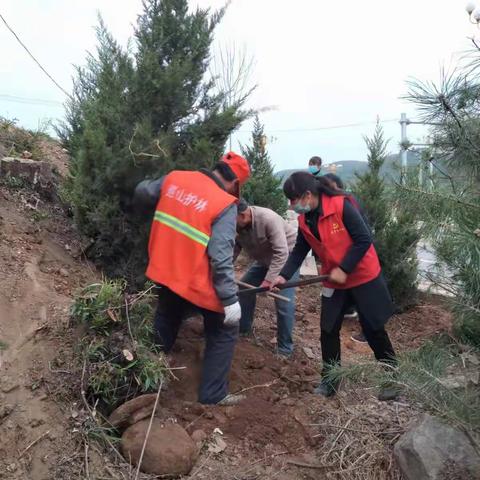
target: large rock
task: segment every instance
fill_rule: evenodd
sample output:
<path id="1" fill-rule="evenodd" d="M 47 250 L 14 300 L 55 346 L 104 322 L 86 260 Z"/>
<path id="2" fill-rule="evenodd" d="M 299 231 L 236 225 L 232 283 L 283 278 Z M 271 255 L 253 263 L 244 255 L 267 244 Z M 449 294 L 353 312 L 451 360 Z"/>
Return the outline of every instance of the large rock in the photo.
<path id="1" fill-rule="evenodd" d="M 417 424 L 400 438 L 394 448 L 394 455 L 402 473 L 406 480 L 480 480 L 480 458 L 466 435 L 457 429 L 445 424 L 437 419 L 428 415 L 424 415 Z"/>
<path id="2" fill-rule="evenodd" d="M 57 183 L 57 178 L 50 164 L 42 161 L 38 161 L 28 158 L 4 157 L 0 163 L 0 177 L 13 177 L 22 180 L 43 193 L 48 193 L 53 194 Z"/>
<path id="3" fill-rule="evenodd" d="M 145 451 L 141 467 L 142 472 L 158 475 L 167 475 L 171 476 L 186 475 L 190 472 L 195 462 L 198 451 L 195 443 L 184 429 L 177 424 L 163 424 L 159 419 L 154 418 Z M 129 427 L 124 433 L 121 440 L 121 450 L 126 459 L 134 464 L 138 465 L 143 444 L 150 420 L 143 420 Z"/>
<path id="4" fill-rule="evenodd" d="M 122 430 L 142 420 L 151 416 L 154 406 L 157 394 L 145 394 L 126 402 L 112 412 L 107 421 L 114 427 Z"/>

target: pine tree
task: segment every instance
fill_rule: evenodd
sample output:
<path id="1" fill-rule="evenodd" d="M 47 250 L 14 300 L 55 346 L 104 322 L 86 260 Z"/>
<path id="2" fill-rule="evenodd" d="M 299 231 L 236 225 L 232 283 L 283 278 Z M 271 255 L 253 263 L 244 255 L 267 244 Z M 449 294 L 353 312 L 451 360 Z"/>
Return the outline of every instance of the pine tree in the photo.
<path id="1" fill-rule="evenodd" d="M 399 310 L 403 310 L 413 305 L 416 299 L 418 268 L 416 256 L 416 247 L 419 240 L 419 235 L 414 212 L 395 200 L 394 196 L 389 192 L 384 178 L 380 174 L 380 170 L 384 163 L 387 155 L 387 142 L 384 138 L 383 130 L 380 124 L 377 124 L 373 137 L 365 139 L 368 150 L 368 171 L 357 177 L 353 192 L 360 202 L 366 213 L 374 238 L 374 243 L 382 266 L 382 270 L 392 295 L 395 306 Z"/>
<path id="2" fill-rule="evenodd" d="M 247 184 L 242 188 L 242 195 L 250 204 L 269 208 L 284 216 L 287 208 L 287 203 L 280 186 L 282 182 L 273 175 L 273 168 L 268 153 L 265 148 L 265 140 L 264 127 L 256 115 L 254 122 L 252 133 L 252 144 L 241 148 L 243 156 L 249 161 L 252 173 L 251 178 Z"/>
<path id="3" fill-rule="evenodd" d="M 224 93 L 214 89 L 206 73 L 210 59 L 210 49 L 215 28 L 221 20 L 224 10 L 211 14 L 205 9 L 189 10 L 187 0 L 144 0 L 142 13 L 138 18 L 133 42 L 136 49 L 121 49 L 101 20 L 97 32 L 98 44 L 96 55 L 88 55 L 86 67 L 77 68 L 73 97 L 68 105 L 66 120 L 59 133 L 72 154 L 72 159 L 66 196 L 71 202 L 80 231 L 92 239 L 87 254 L 111 276 L 124 276 L 132 283 L 142 283 L 146 258 L 146 243 L 150 219 L 138 219 L 130 213 L 128 206 L 135 185 L 145 178 L 156 178 L 173 169 L 195 169 L 212 166 L 222 154 L 226 141 L 248 114 L 242 107 L 245 98 L 225 108 Z"/>
<path id="4" fill-rule="evenodd" d="M 460 339 L 480 347 L 480 132 L 480 51 L 476 42 L 470 57 L 471 63 L 459 67 L 455 74 L 449 76 L 443 75 L 438 86 L 431 82 L 411 81 L 407 98 L 418 106 L 421 120 L 433 124 L 430 136 L 433 140 L 431 162 L 437 166 L 441 163 L 441 173 L 429 181 L 430 188 L 426 189 L 418 185 L 406 185 L 401 189 L 405 202 L 413 203 L 422 216 L 428 237 L 439 261 L 436 272 L 431 275 L 431 280 L 450 294 L 449 298 L 456 318 L 456 332 Z"/>

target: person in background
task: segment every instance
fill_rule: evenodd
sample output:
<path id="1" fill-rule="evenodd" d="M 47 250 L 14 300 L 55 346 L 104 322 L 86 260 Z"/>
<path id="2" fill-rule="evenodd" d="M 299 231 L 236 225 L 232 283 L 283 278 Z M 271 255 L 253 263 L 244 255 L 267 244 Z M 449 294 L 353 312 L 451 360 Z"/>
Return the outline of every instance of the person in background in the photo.
<path id="1" fill-rule="evenodd" d="M 305 172 L 296 172 L 289 177 L 283 187 L 284 192 L 294 210 L 299 214 L 299 229 L 295 246 L 280 274 L 274 282 L 273 287 L 286 283 L 298 269 L 308 252 L 312 249 L 319 256 L 322 266 L 322 275 L 328 275 L 328 279 L 323 283 L 321 313 L 321 343 L 323 364 L 322 379 L 315 392 L 328 397 L 336 393 L 338 382 L 328 375 L 330 369 L 341 361 L 340 338 L 340 331 L 345 311 L 352 305 L 356 306 L 361 324 L 369 345 L 377 360 L 394 367 L 397 363 L 395 353 L 385 328 L 385 324 L 393 313 L 392 300 L 385 281 L 382 275 L 379 260 L 369 231 L 356 207 L 352 205 L 348 195 L 332 189 L 326 178 L 313 176 Z M 391 400 L 397 398 L 398 390 L 395 386 L 389 385 L 383 387 L 379 394 L 379 400 Z"/>
<path id="2" fill-rule="evenodd" d="M 270 287 L 284 265 L 295 243 L 297 231 L 279 215 L 270 209 L 257 206 L 250 206 L 245 200 L 241 199 L 238 205 L 236 249 L 236 257 L 242 249 L 255 261 L 240 280 L 254 286 Z M 292 332 L 295 320 L 295 288 L 282 290 L 282 295 L 288 298 L 291 302 L 275 299 L 275 303 L 277 319 L 277 353 L 288 358 L 293 352 Z M 242 314 L 240 321 L 240 335 L 246 335 L 251 333 L 256 303 L 256 295 L 241 295 L 240 300 Z M 297 280 L 299 276 L 299 269 L 292 276 L 292 280 Z"/>
<path id="3" fill-rule="evenodd" d="M 329 181 L 330 186 L 334 189 L 346 193 L 354 206 L 357 208 L 363 219 L 366 225 L 370 228 L 369 221 L 367 216 L 359 201 L 353 194 L 346 191 L 345 186 L 343 182 L 339 176 L 333 173 L 328 173 L 323 176 Z"/>
<path id="4" fill-rule="evenodd" d="M 321 171 L 322 164 L 322 160 L 321 157 L 317 156 L 312 156 L 309 161 L 308 168 L 310 173 L 315 176 L 319 176 Z"/>
<path id="5" fill-rule="evenodd" d="M 240 187 L 250 178 L 250 168 L 247 160 L 230 151 L 220 159 L 212 171 L 201 169 L 197 171 L 174 171 L 156 180 L 145 180 L 136 187 L 133 204 L 139 210 L 155 212 L 151 228 L 148 249 L 149 259 L 146 276 L 160 286 L 157 309 L 154 322 L 155 340 L 167 354 L 175 343 L 183 319 L 194 310 L 203 315 L 206 339 L 201 382 L 199 392 L 199 402 L 205 404 L 233 405 L 244 398 L 238 395 L 228 395 L 228 377 L 238 336 L 241 311 L 234 275 L 233 258 L 236 230 L 237 204 Z"/>
<path id="6" fill-rule="evenodd" d="M 345 192 L 345 187 L 340 177 L 332 173 L 326 173 L 323 177 L 327 179 L 331 188 L 336 191 Z M 349 194 L 349 198 L 352 203 L 358 210 L 367 226 L 369 226 L 365 213 L 361 207 L 357 199 L 353 195 Z M 368 343 L 362 330 L 359 333 L 351 335 L 351 339 L 356 342 L 361 343 Z M 358 315 L 356 311 L 354 305 L 351 308 L 347 310 L 344 316 L 346 318 L 358 318 Z"/>

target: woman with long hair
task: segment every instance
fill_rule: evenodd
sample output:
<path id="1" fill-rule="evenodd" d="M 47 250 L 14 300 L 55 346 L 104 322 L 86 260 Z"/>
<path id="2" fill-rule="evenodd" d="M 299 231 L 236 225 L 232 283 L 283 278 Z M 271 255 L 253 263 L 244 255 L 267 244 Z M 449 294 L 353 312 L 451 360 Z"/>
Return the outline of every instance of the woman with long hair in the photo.
<path id="1" fill-rule="evenodd" d="M 296 172 L 287 179 L 283 188 L 293 210 L 299 214 L 299 228 L 296 244 L 280 274 L 274 282 L 272 288 L 287 282 L 300 266 L 311 248 L 321 261 L 323 275 L 328 275 L 328 279 L 323 284 L 321 314 L 321 343 L 323 364 L 322 381 L 314 392 L 328 397 L 335 394 L 338 384 L 328 376 L 329 368 L 340 363 L 340 330 L 345 312 L 352 306 L 356 307 L 363 330 L 376 359 L 390 365 L 396 365 L 395 353 L 385 328 L 386 323 L 393 313 L 392 300 L 382 273 L 377 254 L 373 245 L 370 231 L 357 209 L 351 202 L 348 195 L 332 188 L 327 179 L 314 176 L 306 172 Z M 379 394 L 379 400 L 390 400 L 396 398 L 398 394 L 396 388 L 386 387 Z"/>

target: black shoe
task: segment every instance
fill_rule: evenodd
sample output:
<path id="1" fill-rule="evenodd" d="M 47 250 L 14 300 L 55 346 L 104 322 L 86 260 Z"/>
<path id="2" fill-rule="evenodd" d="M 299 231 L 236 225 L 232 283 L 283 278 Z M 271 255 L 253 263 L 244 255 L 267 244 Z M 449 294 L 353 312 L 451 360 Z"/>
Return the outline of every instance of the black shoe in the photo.
<path id="1" fill-rule="evenodd" d="M 320 384 L 315 388 L 314 393 L 320 395 L 327 397 L 330 397 L 336 394 L 338 386 L 338 382 L 334 382 L 327 380 L 322 380 Z"/>
<path id="2" fill-rule="evenodd" d="M 379 401 L 390 401 L 398 399 L 399 396 L 401 392 L 399 385 L 392 382 L 389 382 L 380 388 L 379 392 L 377 397 Z"/>

